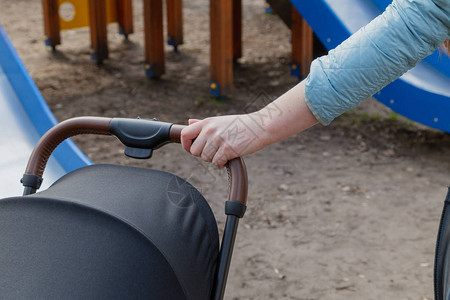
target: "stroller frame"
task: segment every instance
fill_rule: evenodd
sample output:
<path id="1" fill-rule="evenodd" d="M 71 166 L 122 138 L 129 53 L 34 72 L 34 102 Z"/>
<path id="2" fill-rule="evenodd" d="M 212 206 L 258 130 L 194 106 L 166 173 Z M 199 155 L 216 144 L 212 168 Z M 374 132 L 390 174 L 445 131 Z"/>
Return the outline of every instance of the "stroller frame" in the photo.
<path id="1" fill-rule="evenodd" d="M 39 189 L 42 182 L 42 176 L 49 158 L 57 146 L 66 139 L 76 135 L 87 134 L 114 135 L 126 146 L 125 154 L 130 157 L 140 159 L 151 158 L 153 150 L 169 143 L 180 143 L 181 131 L 186 126 L 163 122 L 157 120 L 93 117 L 78 117 L 61 122 L 49 130 L 38 142 L 31 155 L 25 172 L 21 181 L 24 186 L 23 196 L 33 194 Z M 239 221 L 245 214 L 248 188 L 248 179 L 245 164 L 241 157 L 229 161 L 226 165 L 229 177 L 229 197 L 225 204 L 225 213 L 227 217 L 222 240 L 211 297 L 212 300 L 223 300 L 236 235 Z"/>

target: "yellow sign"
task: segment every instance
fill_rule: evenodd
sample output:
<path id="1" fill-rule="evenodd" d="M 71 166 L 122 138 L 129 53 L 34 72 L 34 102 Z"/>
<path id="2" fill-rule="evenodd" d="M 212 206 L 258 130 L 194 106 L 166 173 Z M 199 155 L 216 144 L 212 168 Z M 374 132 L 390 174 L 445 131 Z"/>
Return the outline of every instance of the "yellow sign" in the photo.
<path id="1" fill-rule="evenodd" d="M 85 27 L 89 26 L 89 5 L 88 0 L 58 0 L 58 11 L 60 23 L 60 29 L 64 30 Z M 107 23 L 113 23 L 117 21 L 116 4 L 116 0 L 106 0 L 106 13 Z"/>

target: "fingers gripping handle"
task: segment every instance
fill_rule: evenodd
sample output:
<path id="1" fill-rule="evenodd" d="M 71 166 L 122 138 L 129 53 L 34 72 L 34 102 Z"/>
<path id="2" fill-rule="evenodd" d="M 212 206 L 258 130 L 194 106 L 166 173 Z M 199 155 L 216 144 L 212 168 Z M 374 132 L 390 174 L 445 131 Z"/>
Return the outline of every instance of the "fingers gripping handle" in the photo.
<path id="1" fill-rule="evenodd" d="M 244 207 L 240 209 L 232 208 L 232 211 L 243 210 L 241 217 L 243 216 L 243 212 L 245 212 L 245 206 L 247 201 L 248 185 L 248 178 L 245 164 L 242 158 L 238 157 L 231 160 L 225 165 L 227 169 L 229 177 L 229 201 L 234 202 L 241 203 Z M 181 130 L 187 126 L 181 125 L 177 125 L 173 124 L 171 128 L 170 133 L 170 138 L 172 142 L 180 143 L 181 139 Z M 226 205 L 230 207 L 235 207 L 235 204 Z"/>

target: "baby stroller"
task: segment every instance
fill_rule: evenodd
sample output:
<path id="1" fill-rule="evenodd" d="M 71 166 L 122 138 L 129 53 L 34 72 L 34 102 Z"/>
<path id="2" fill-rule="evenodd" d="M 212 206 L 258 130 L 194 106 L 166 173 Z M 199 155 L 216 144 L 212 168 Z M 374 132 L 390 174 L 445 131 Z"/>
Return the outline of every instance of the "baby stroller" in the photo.
<path id="1" fill-rule="evenodd" d="M 136 158 L 150 158 L 153 150 L 169 142 L 180 142 L 181 126 L 155 120 L 89 117 L 82 117 L 67 120 L 50 129 L 39 141 L 30 157 L 22 182 L 25 187 L 24 196 L 0 199 L 0 299 L 150 299 L 167 300 L 190 299 L 195 300 L 223 298 L 233 248 L 239 220 L 245 214 L 247 193 L 247 176 L 244 161 L 239 158 L 229 161 L 227 165 L 229 177 L 229 199 L 225 203 L 226 222 L 220 249 L 216 220 L 206 200 L 191 184 L 174 175 L 163 171 L 115 165 L 92 165 L 68 173 L 46 190 L 38 193 L 46 163 L 55 148 L 65 139 L 78 134 L 91 134 L 114 135 L 126 146 L 124 154 Z"/>

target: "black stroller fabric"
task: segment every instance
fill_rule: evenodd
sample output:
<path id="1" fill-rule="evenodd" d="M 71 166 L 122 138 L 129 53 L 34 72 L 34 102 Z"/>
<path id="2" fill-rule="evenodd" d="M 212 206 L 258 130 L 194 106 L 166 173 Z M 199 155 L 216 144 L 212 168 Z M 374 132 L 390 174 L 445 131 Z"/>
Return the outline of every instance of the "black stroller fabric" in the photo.
<path id="1" fill-rule="evenodd" d="M 162 299 L 173 300 L 182 299 L 203 300 L 210 299 L 219 248 L 219 240 L 215 218 L 205 199 L 193 186 L 175 175 L 161 171 L 113 165 L 94 165 L 79 169 L 64 176 L 49 189 L 31 196 L 11 198 L 0 200 L 0 299 Z"/>
<path id="2" fill-rule="evenodd" d="M 450 300 L 450 187 L 447 196 L 445 200 L 444 206 L 440 223 L 437 241 L 435 255 L 434 281 L 435 295 L 435 300 Z"/>

